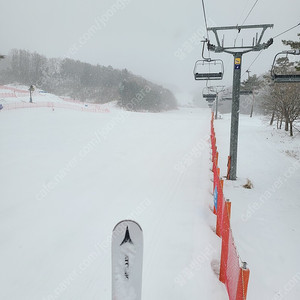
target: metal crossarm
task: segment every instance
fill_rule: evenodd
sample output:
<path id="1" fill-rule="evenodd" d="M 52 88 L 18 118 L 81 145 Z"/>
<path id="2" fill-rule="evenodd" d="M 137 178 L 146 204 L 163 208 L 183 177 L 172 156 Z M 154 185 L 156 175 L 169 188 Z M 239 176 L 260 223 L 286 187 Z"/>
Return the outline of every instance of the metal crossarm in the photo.
<path id="1" fill-rule="evenodd" d="M 215 36 L 217 44 L 216 46 L 209 43 L 208 45 L 208 49 L 215 52 L 219 53 L 222 52 L 226 52 L 232 54 L 239 52 L 245 53 L 253 51 L 259 51 L 267 48 L 273 43 L 273 39 L 271 39 L 265 43 L 261 43 L 263 36 L 265 32 L 268 28 L 271 28 L 275 25 L 271 24 L 261 24 L 259 25 L 243 25 L 215 27 L 209 27 L 208 30 L 213 32 Z M 236 30 L 239 32 L 245 29 L 262 29 L 259 37 L 254 40 L 252 45 L 243 46 L 231 46 L 225 47 L 222 40 L 222 44 L 217 33 L 220 31 L 232 30 Z M 237 51 L 232 51 L 235 50 Z M 244 51 L 239 51 L 242 50 Z"/>

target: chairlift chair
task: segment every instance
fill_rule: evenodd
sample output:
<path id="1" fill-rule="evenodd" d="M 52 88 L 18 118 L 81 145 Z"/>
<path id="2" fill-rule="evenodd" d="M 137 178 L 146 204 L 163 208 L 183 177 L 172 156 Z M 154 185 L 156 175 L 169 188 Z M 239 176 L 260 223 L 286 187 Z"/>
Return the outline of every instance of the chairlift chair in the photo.
<path id="1" fill-rule="evenodd" d="M 209 87 L 204 87 L 203 92 L 202 90 L 202 94 L 203 98 L 211 98 L 215 99 L 217 97 L 217 93 L 214 91 Z"/>
<path id="2" fill-rule="evenodd" d="M 296 71 L 296 69 L 293 73 L 292 71 L 287 69 L 285 70 L 279 70 L 279 66 L 276 65 L 277 59 L 283 56 L 287 58 L 292 55 L 300 55 L 300 49 L 296 49 L 298 50 L 292 50 L 284 51 L 277 53 L 275 57 L 274 58 L 271 70 L 271 77 L 275 83 L 285 83 L 300 82 L 300 71 Z"/>
<path id="3" fill-rule="evenodd" d="M 195 80 L 221 80 L 223 79 L 224 69 L 224 65 L 222 60 L 218 59 L 204 59 L 196 61 L 194 68 L 194 76 Z"/>
<path id="4" fill-rule="evenodd" d="M 240 95 L 252 95 L 253 93 L 253 91 L 251 90 L 240 90 Z"/>
<path id="5" fill-rule="evenodd" d="M 206 98 L 206 100 L 209 104 L 214 102 L 216 98 Z"/>

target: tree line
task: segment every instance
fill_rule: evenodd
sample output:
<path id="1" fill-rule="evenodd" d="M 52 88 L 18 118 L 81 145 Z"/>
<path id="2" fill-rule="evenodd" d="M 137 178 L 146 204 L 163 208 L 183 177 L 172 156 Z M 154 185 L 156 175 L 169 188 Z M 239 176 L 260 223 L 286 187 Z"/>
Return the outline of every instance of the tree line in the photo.
<path id="1" fill-rule="evenodd" d="M 97 103 L 105 103 L 113 101 L 117 101 L 118 105 L 132 111 L 141 111 L 143 110 L 155 112 L 174 109 L 178 106 L 176 100 L 172 92 L 141 77 L 133 74 L 126 69 L 118 70 L 110 66 L 92 65 L 91 64 L 67 58 L 64 59 L 54 58 L 49 59 L 42 55 L 24 50 L 19 50 L 15 49 L 10 52 L 0 64 L 0 80 L 2 84 L 15 83 L 26 85 L 28 86 L 33 85 L 48 92 L 63 96 L 69 96 L 75 99 Z"/>

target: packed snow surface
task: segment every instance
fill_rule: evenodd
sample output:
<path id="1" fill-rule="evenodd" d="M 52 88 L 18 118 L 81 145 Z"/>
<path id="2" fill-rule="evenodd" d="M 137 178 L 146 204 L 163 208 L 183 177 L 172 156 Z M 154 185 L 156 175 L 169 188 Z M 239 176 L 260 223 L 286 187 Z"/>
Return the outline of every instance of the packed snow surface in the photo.
<path id="1" fill-rule="evenodd" d="M 62 109 L 38 108 L 0 111 L 1 140 L 0 161 L 1 200 L 0 205 L 0 242 L 1 280 L 0 299 L 20 300 L 87 299 L 111 299 L 111 236 L 113 227 L 122 219 L 134 219 L 140 224 L 144 231 L 143 299 L 228 299 L 224 285 L 220 283 L 211 266 L 211 262 L 220 258 L 220 241 L 211 228 L 215 225 L 215 218 L 210 209 L 212 198 L 211 192 L 210 151 L 209 137 L 210 127 L 210 110 L 180 109 L 176 111 L 155 114 L 126 112 L 112 107 L 110 113 L 91 113 Z M 33 101 L 49 101 L 54 95 L 36 95 Z"/>
<path id="2" fill-rule="evenodd" d="M 1 189 L 0 212 L 0 283 L 0 299 L 19 300 L 52 300 L 111 299 L 111 236 L 113 227 L 122 219 L 134 219 L 142 226 L 144 234 L 144 254 L 142 299 L 195 299 L 217 300 L 228 299 L 226 290 L 213 270 L 217 270 L 220 257 L 220 240 L 214 232 L 216 219 L 211 210 L 213 204 L 209 139 L 211 114 L 209 109 L 184 109 L 156 114 L 126 112 L 108 104 L 110 112 L 96 113 L 59 108 L 29 108 L 0 112 L 0 175 Z M 241 114 L 238 157 L 238 181 L 225 181 L 223 194 L 232 201 L 231 223 L 236 245 L 242 260 L 247 261 L 250 271 L 248 300 L 267 299 L 274 300 L 283 299 L 300 300 L 300 204 L 299 200 L 300 182 L 300 133 L 291 138 L 268 125 L 261 117 L 250 118 Z M 229 146 L 230 116 L 226 115 L 215 123 L 218 149 L 220 153 L 221 176 L 225 175 Z M 34 95 L 34 102 L 45 101 L 63 102 L 60 98 L 45 93 Z M 3 97 L 1 101 L 2 105 L 20 100 Z M 252 189 L 242 188 L 248 179 L 254 184 Z M 27 94 L 21 100 L 28 102 Z"/>

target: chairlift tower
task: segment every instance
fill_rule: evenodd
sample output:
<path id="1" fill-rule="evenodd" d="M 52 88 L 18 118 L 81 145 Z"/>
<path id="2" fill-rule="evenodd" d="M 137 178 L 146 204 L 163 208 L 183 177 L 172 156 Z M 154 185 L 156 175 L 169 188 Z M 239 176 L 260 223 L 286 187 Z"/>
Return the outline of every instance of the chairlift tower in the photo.
<path id="1" fill-rule="evenodd" d="M 211 86 L 204 88 L 203 93 L 203 97 L 206 98 L 213 97 L 215 100 L 215 118 L 216 120 L 218 119 L 218 115 L 219 97 L 219 93 L 224 91 L 225 90 L 225 86 L 221 85 L 219 86 Z"/>
<path id="2" fill-rule="evenodd" d="M 215 120 L 219 119 L 218 118 L 218 114 L 219 98 L 219 93 L 224 91 L 225 90 L 225 86 L 215 86 L 213 87 L 212 87 L 216 93 L 217 97 L 216 96 L 215 111 Z"/>
<path id="3" fill-rule="evenodd" d="M 237 159 L 238 137 L 239 113 L 240 91 L 241 76 L 242 56 L 249 52 L 256 51 L 260 51 L 266 49 L 273 43 L 273 39 L 268 40 L 266 43 L 262 43 L 262 39 L 265 32 L 268 28 L 272 28 L 274 24 L 263 24 L 259 25 L 251 25 L 215 27 L 210 27 L 206 29 L 213 32 L 215 36 L 217 44 L 215 45 L 208 43 L 208 50 L 213 52 L 220 53 L 225 52 L 233 55 L 234 59 L 233 85 L 232 94 L 231 130 L 230 144 L 229 167 L 230 165 L 229 175 L 228 179 L 232 180 L 236 180 L 237 166 Z M 248 29 L 261 29 L 260 36 L 258 33 L 253 39 L 252 45 L 246 45 L 226 47 L 224 45 L 224 41 L 220 42 L 219 33 L 221 31 L 234 30 L 238 30 L 238 34 L 241 30 L 246 30 Z"/>

